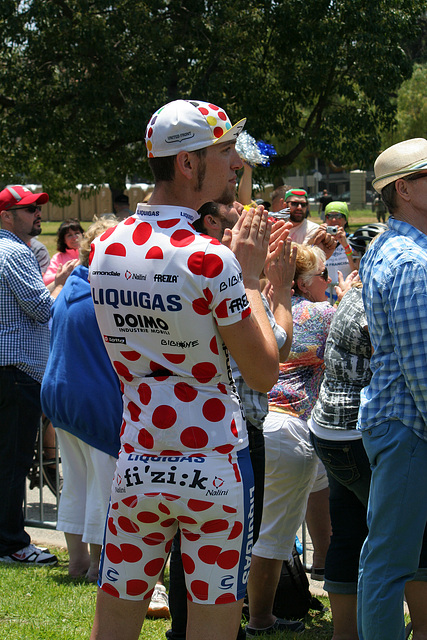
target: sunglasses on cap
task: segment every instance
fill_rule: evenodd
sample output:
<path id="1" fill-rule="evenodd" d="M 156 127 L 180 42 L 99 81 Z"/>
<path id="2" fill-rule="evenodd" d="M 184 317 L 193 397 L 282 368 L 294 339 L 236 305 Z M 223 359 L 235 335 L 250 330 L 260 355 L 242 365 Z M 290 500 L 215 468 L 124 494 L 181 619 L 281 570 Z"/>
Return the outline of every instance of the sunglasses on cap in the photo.
<path id="1" fill-rule="evenodd" d="M 12 207 L 9 209 L 10 211 L 17 210 L 17 211 L 22 210 L 27 211 L 31 214 L 42 211 L 41 210 L 41 206 L 31 204 L 26 206 L 20 207 Z"/>
<path id="2" fill-rule="evenodd" d="M 289 201 L 285 204 L 295 207 L 302 206 L 300 207 L 305 208 L 307 207 L 307 203 L 294 201 Z"/>
<path id="3" fill-rule="evenodd" d="M 284 208 L 279 211 L 275 212 L 270 212 L 270 217 L 271 215 L 274 220 L 272 221 L 281 220 L 289 220 L 290 216 L 290 209 L 288 208 Z"/>
<path id="4" fill-rule="evenodd" d="M 329 213 L 325 215 L 326 219 L 333 218 L 339 219 L 345 217 L 342 213 L 338 213 L 338 212 L 336 213 Z"/>
<path id="5" fill-rule="evenodd" d="M 326 266 L 325 268 L 321 273 L 315 274 L 313 275 L 321 277 L 326 283 L 328 280 L 329 275 L 328 274 L 328 269 Z"/>

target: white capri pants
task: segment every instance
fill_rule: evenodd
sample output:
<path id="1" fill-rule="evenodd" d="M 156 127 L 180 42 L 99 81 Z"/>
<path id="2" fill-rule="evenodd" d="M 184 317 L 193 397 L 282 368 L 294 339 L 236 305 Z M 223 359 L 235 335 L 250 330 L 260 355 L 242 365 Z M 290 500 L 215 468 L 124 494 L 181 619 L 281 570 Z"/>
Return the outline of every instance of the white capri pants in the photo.
<path id="1" fill-rule="evenodd" d="M 265 483 L 262 521 L 259 537 L 253 549 L 253 554 L 264 558 L 286 560 L 290 557 L 297 532 L 305 516 L 309 493 L 325 489 L 328 485 L 326 470 L 311 445 L 307 421 L 282 413 L 270 411 L 265 420 L 263 429 L 265 441 Z"/>
<path id="2" fill-rule="evenodd" d="M 69 533 L 82 535 L 82 541 L 86 543 L 102 545 L 107 511 L 109 502 L 112 481 L 116 464 L 116 458 L 89 445 L 67 431 L 56 428 L 62 463 L 63 481 L 63 487 L 59 504 L 57 526 L 57 530 Z"/>

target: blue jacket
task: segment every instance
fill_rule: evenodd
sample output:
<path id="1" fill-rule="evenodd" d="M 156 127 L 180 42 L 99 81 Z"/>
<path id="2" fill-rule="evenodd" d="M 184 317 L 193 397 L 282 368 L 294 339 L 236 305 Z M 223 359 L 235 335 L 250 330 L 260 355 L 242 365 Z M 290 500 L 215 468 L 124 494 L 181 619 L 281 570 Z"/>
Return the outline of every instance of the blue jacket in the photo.
<path id="1" fill-rule="evenodd" d="M 63 289 L 57 298 L 52 309 L 52 326 L 50 352 L 41 390 L 41 400 L 43 412 L 49 417 L 54 427 L 68 431 L 88 444 L 117 458 L 120 445 L 119 435 L 122 417 L 122 397 L 118 378 L 109 360 L 96 320 L 88 279 L 88 268 L 79 265 L 69 277 Z"/>

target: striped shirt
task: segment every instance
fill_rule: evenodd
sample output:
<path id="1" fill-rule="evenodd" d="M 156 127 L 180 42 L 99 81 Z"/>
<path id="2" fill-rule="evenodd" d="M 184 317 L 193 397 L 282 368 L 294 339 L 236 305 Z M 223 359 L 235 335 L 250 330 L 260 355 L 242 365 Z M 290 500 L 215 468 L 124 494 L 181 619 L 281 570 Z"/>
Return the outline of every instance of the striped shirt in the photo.
<path id="1" fill-rule="evenodd" d="M 30 248 L 14 234 L 5 230 L 0 230 L 0 366 L 12 365 L 23 371 L 36 380 L 41 383 L 49 352 L 49 331 L 48 324 L 53 299 L 43 282 L 38 262 Z"/>
<path id="2" fill-rule="evenodd" d="M 360 274 L 363 284 L 363 299 L 374 353 L 371 359 L 372 378 L 370 384 L 361 392 L 361 407 L 357 429 L 364 430 L 393 419 L 399 420 L 421 438 L 427 440 L 427 236 L 406 222 L 390 218 L 388 231 L 379 236 L 362 260 Z"/>

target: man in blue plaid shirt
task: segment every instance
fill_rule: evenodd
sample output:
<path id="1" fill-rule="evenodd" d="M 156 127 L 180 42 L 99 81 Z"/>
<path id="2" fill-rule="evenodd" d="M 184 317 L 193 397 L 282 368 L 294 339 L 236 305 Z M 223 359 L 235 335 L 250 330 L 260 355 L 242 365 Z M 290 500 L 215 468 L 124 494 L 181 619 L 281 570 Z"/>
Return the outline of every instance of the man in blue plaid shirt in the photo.
<path id="1" fill-rule="evenodd" d="M 376 159 L 374 187 L 381 195 L 390 213 L 389 229 L 375 240 L 362 260 L 360 274 L 363 284 L 363 297 L 373 349 L 371 367 L 373 374 L 371 382 L 362 392 L 358 426 L 372 467 L 372 476 L 368 512 L 369 532 L 361 553 L 358 595 L 358 629 L 361 640 L 403 640 L 405 636 L 403 609 L 403 598 L 405 589 L 411 613 L 415 638 L 427 638 L 427 568 L 427 564 L 420 554 L 427 516 L 427 140 L 418 138 L 398 143 L 385 151 Z"/>
<path id="2" fill-rule="evenodd" d="M 57 564 L 56 556 L 31 544 L 29 535 L 24 529 L 24 520 L 22 510 L 26 478 L 32 462 L 35 439 L 41 416 L 40 387 L 49 351 L 49 331 L 48 324 L 52 304 L 66 280 L 74 265 L 70 264 L 58 273 L 50 293 L 44 284 L 38 262 L 29 245 L 32 238 L 39 234 L 41 221 L 40 206 L 48 201 L 49 197 L 46 193 L 35 194 L 21 186 L 11 186 L 0 191 L 0 432 L 0 484 L 2 491 L 0 514 L 0 562 L 40 565 Z"/>

